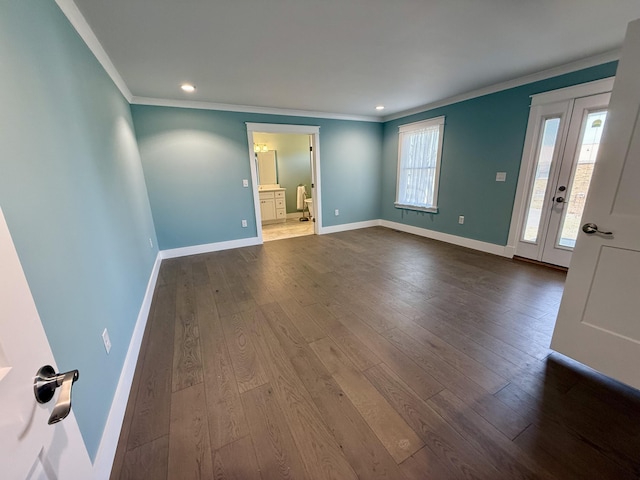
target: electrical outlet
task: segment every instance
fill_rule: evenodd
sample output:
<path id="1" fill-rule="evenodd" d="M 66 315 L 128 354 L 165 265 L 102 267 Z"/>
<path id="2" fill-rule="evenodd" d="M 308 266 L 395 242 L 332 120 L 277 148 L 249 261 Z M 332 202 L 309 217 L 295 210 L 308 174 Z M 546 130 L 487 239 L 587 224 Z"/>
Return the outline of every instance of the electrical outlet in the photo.
<path id="1" fill-rule="evenodd" d="M 463 215 L 460 215 L 458 219 L 458 223 L 460 224 L 464 224 L 465 218 Z"/>
<path id="2" fill-rule="evenodd" d="M 243 187 L 245 187 L 245 188 L 249 186 L 249 184 L 248 179 L 243 179 L 242 184 L 243 182 Z"/>
<path id="3" fill-rule="evenodd" d="M 247 226 L 247 220 L 243 219 L 241 222 L 243 228 L 246 228 Z"/>
<path id="4" fill-rule="evenodd" d="M 334 215 L 337 216 L 339 216 L 339 209 L 335 209 Z"/>
<path id="5" fill-rule="evenodd" d="M 110 353 L 111 345 L 112 347 L 111 342 L 109 337 L 108 330 L 105 328 L 102 334 L 102 337 L 106 352 L 108 354 Z"/>
<path id="6" fill-rule="evenodd" d="M 153 246 L 153 242 L 151 238 L 149 238 L 150 249 L 151 247 L 151 249 L 155 248 Z"/>
<path id="7" fill-rule="evenodd" d="M 496 182 L 505 182 L 506 180 L 506 172 L 497 172 L 496 175 Z"/>

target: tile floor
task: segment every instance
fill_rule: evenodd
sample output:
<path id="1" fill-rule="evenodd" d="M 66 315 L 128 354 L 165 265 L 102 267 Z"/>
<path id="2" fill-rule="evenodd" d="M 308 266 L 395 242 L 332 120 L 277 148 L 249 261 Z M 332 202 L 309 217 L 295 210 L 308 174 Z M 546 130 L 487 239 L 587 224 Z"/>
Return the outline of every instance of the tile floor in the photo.
<path id="1" fill-rule="evenodd" d="M 286 223 L 271 224 L 262 226 L 263 239 L 265 242 L 275 240 L 279 240 L 289 238 L 309 235 L 313 235 L 314 231 L 314 223 L 311 221 L 305 221 L 301 222 L 296 218 L 294 219 L 287 219 Z"/>

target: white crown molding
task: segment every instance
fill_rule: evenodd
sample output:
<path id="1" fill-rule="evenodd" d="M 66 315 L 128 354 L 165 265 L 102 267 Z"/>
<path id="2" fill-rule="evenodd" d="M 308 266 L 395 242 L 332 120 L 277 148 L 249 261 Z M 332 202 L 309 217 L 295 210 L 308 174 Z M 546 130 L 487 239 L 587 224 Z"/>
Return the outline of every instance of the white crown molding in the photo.
<path id="1" fill-rule="evenodd" d="M 621 48 L 528 75 L 482 88 L 386 116 L 373 116 L 344 114 L 325 112 L 229 104 L 200 101 L 178 100 L 133 96 L 131 92 L 88 23 L 73 0 L 55 0 L 60 9 L 92 52 L 119 90 L 130 104 L 211 110 L 274 115 L 382 123 L 452 104 L 505 90 L 616 60 L 620 58 Z"/>
<path id="2" fill-rule="evenodd" d="M 381 117 L 332 113 L 324 112 L 276 108 L 216 103 L 203 101 L 196 101 L 165 99 L 133 96 L 130 102 L 131 104 L 185 108 L 222 111 L 276 115 L 341 120 L 371 122 L 382 122 Z"/>
<path id="3" fill-rule="evenodd" d="M 606 63 L 620 59 L 621 49 L 616 49 L 608 52 L 565 64 L 518 78 L 447 98 L 442 100 L 396 113 L 383 117 L 381 121 L 386 122 L 431 110 L 456 103 L 528 84 Z"/>
<path id="4" fill-rule="evenodd" d="M 90 26 L 76 5 L 73 0 L 55 0 L 58 6 L 102 66 L 125 98 L 131 104 L 132 95 L 129 89 L 114 65 Z"/>

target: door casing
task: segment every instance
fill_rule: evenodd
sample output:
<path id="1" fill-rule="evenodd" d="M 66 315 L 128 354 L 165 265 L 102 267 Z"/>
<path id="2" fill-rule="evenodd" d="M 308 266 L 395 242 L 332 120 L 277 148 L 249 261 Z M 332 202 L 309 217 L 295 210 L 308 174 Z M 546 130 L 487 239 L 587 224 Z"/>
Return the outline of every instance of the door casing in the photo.
<path id="1" fill-rule="evenodd" d="M 611 92 L 616 77 L 611 77 L 604 79 L 534 95 L 532 97 L 529 117 L 515 197 L 506 250 L 507 257 L 515 254 L 520 231 L 525 220 L 528 200 L 527 196 L 530 183 L 535 172 L 537 147 L 536 142 L 541 127 L 536 121 L 540 114 L 540 110 L 547 105 L 594 95 Z"/>
<path id="2" fill-rule="evenodd" d="M 312 192 L 314 215 L 315 220 L 314 225 L 314 234 L 322 234 L 322 224 L 320 159 L 320 143 L 319 139 L 320 131 L 320 126 L 255 123 L 246 122 L 247 130 L 249 150 L 249 159 L 251 167 L 251 174 L 254 202 L 254 206 L 257 235 L 259 243 L 263 243 L 259 197 L 257 166 L 253 148 L 254 143 L 253 136 L 254 132 L 267 133 L 300 134 L 306 134 L 311 136 L 312 158 Z"/>

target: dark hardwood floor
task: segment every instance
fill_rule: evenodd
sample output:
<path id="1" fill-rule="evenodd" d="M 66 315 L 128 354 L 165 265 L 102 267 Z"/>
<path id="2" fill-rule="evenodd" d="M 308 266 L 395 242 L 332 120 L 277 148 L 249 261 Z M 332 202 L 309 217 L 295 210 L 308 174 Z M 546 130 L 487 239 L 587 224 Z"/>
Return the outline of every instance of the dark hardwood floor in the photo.
<path id="1" fill-rule="evenodd" d="M 163 261 L 145 334 L 112 473 L 112 479 L 442 479 L 640 479 L 640 393 L 547 349 L 566 277 L 562 272 L 486 254 L 382 228 L 372 228 L 323 236 L 313 236 L 270 242 L 265 245 Z"/>

